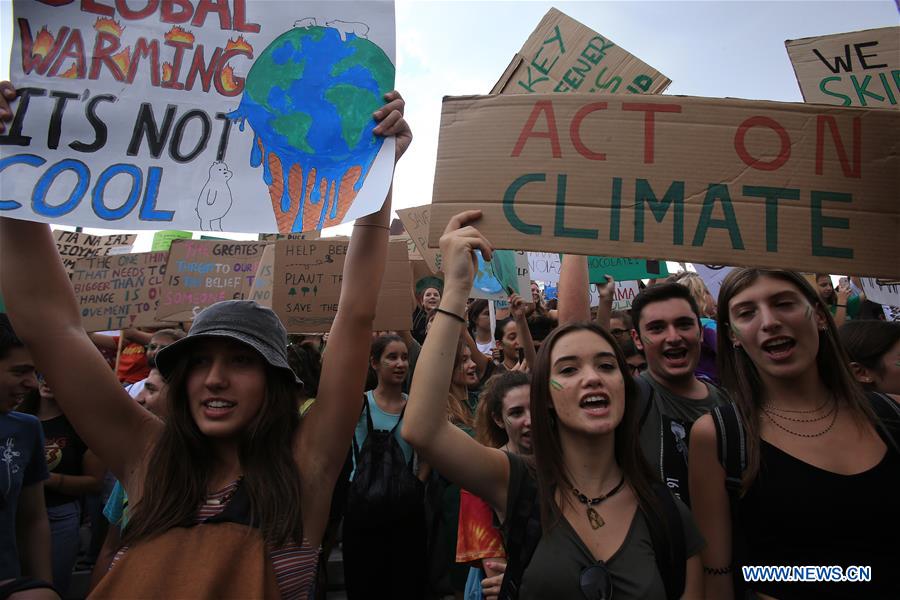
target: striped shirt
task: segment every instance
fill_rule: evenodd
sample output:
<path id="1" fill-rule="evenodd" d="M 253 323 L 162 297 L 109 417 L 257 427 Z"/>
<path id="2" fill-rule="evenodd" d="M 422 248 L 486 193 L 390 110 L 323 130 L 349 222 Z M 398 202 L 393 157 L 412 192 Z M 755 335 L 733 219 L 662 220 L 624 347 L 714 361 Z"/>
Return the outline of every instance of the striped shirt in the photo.
<path id="1" fill-rule="evenodd" d="M 305 599 L 311 595 L 317 572 L 319 549 L 314 548 L 304 539 L 302 545 L 292 543 L 279 547 L 268 545 L 269 557 L 272 563 L 277 583 L 281 596 L 284 600 Z M 196 523 L 202 523 L 222 512 L 238 487 L 240 480 L 236 480 L 218 491 L 208 496 L 197 512 Z M 119 559 L 128 550 L 127 546 L 118 551 L 111 564 L 110 569 L 114 568 Z"/>

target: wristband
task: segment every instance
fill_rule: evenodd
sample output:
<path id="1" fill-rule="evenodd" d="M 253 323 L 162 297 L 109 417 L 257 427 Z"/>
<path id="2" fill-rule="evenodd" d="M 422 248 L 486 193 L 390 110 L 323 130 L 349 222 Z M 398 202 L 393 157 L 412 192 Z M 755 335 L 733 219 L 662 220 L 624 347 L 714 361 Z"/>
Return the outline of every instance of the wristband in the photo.
<path id="1" fill-rule="evenodd" d="M 724 575 L 728 574 L 732 571 L 732 567 L 728 566 L 723 568 L 716 568 L 708 567 L 704 565 L 703 570 L 706 574 L 715 575 Z"/>
<path id="2" fill-rule="evenodd" d="M 839 308 L 847 308 L 847 305 L 845 304 L 836 304 L 836 307 Z"/>
<path id="3" fill-rule="evenodd" d="M 461 316 L 449 311 L 439 308 L 435 308 L 435 312 L 443 314 L 451 317 L 457 320 L 461 323 L 465 324 L 466 320 Z"/>

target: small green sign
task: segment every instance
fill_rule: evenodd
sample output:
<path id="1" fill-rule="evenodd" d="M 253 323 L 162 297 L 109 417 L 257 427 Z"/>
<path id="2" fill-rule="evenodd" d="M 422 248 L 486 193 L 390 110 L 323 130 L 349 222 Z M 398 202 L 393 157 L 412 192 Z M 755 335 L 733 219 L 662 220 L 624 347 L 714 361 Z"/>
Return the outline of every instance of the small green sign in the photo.
<path id="1" fill-rule="evenodd" d="M 183 239 L 192 239 L 193 235 L 191 231 L 171 230 L 163 230 L 155 233 L 153 238 L 151 251 L 169 251 L 173 241 Z"/>
<path id="2" fill-rule="evenodd" d="M 605 283 L 604 275 L 609 275 L 617 281 L 629 281 L 641 279 L 656 279 L 663 278 L 669 275 L 665 261 L 597 256 L 588 257 L 589 277 L 590 283 Z"/>

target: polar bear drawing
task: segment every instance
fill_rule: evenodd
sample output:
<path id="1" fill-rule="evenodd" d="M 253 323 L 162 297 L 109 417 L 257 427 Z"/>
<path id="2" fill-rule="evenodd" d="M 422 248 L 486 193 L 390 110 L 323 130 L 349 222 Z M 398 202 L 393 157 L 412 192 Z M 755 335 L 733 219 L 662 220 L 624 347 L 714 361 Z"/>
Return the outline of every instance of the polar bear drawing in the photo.
<path id="1" fill-rule="evenodd" d="M 359 22 L 347 22 L 339 20 L 334 20 L 326 22 L 326 27 L 332 28 L 338 30 L 340 34 L 341 41 L 346 41 L 347 34 L 354 34 L 359 38 L 366 39 L 369 31 L 369 27 L 367 24 Z"/>
<path id="2" fill-rule="evenodd" d="M 294 27 L 298 27 L 308 29 L 308 28 L 317 26 L 317 19 L 314 17 L 309 17 L 301 19 L 294 22 Z"/>
<path id="3" fill-rule="evenodd" d="M 228 213 L 232 205 L 232 195 L 228 183 L 233 174 L 224 162 L 217 161 L 211 164 L 209 171 L 209 178 L 200 193 L 196 207 L 196 211 L 200 220 L 200 230 L 205 231 L 223 231 L 221 219 Z"/>

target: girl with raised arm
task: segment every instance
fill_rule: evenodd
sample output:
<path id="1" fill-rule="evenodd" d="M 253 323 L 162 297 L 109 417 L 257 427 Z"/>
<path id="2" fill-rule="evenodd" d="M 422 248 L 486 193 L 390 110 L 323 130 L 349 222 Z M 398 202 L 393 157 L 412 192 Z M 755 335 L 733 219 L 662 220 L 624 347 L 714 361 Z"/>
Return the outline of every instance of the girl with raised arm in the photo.
<path id="1" fill-rule="evenodd" d="M 328 517 L 334 485 L 344 463 L 359 414 L 376 300 L 386 260 L 390 195 L 379 212 L 356 221 L 343 272 L 343 287 L 318 387 L 317 402 L 300 422 L 296 402 L 298 380 L 288 364 L 286 331 L 272 311 L 249 301 L 229 301 L 212 305 L 197 316 L 188 336 L 159 352 L 156 363 L 169 382 L 170 417 L 164 423 L 129 398 L 82 329 L 78 306 L 47 225 L 0 218 L 0 280 L 9 314 L 79 435 L 126 487 L 132 512 L 122 540 L 127 546 L 93 594 L 97 597 L 266 597 L 305 598 L 311 594 L 319 548 Z M 397 159 L 407 148 L 412 136 L 403 116 L 404 101 L 397 92 L 389 92 L 386 105 L 374 113 L 376 135 L 396 136 Z"/>
<path id="2" fill-rule="evenodd" d="M 530 404 L 534 472 L 520 456 L 482 445 L 446 420 L 446 390 L 452 377 L 453 349 L 475 272 L 474 251 L 481 251 L 486 260 L 491 260 L 492 244 L 472 225 L 481 215 L 480 211 L 468 211 L 452 217 L 440 241 L 445 277 L 444 293 L 421 354 L 411 390 L 402 434 L 426 460 L 447 478 L 485 500 L 509 529 L 520 514 L 533 514 L 530 508 L 519 509 L 536 488 L 542 536 L 521 572 L 514 574 L 508 566 L 506 574 L 519 598 L 637 598 L 696 597 L 703 593 L 698 553 L 702 542 L 687 509 L 656 483 L 637 445 L 638 416 L 632 408 L 638 392 L 619 349 L 611 336 L 596 325 L 574 323 L 555 330 L 543 343 L 534 365 Z M 679 569 L 665 569 L 681 583 L 672 587 L 660 569 L 672 547 L 679 549 L 683 559 Z M 671 524 L 663 514 L 664 506 L 672 507 L 677 523 Z M 657 533 L 669 540 L 658 545 L 651 540 Z"/>
<path id="3" fill-rule="evenodd" d="M 693 509 L 708 544 L 702 555 L 708 599 L 724 600 L 743 597 L 790 599 L 869 598 L 900 598 L 900 545 L 900 524 L 890 503 L 883 500 L 900 496 L 900 456 L 897 445 L 897 408 L 891 400 L 875 396 L 868 398 L 853 377 L 828 307 L 805 279 L 795 272 L 744 268 L 731 271 L 721 286 L 717 313 L 719 374 L 735 405 L 719 407 L 693 424 L 690 440 L 690 489 Z M 741 567 L 776 566 L 787 569 L 778 579 L 754 580 Z M 842 569 L 852 566 L 871 567 L 871 582 L 862 582 L 858 572 L 848 573 L 850 581 L 840 581 Z M 809 581 L 798 581 L 791 567 L 840 567 L 812 573 Z"/>

